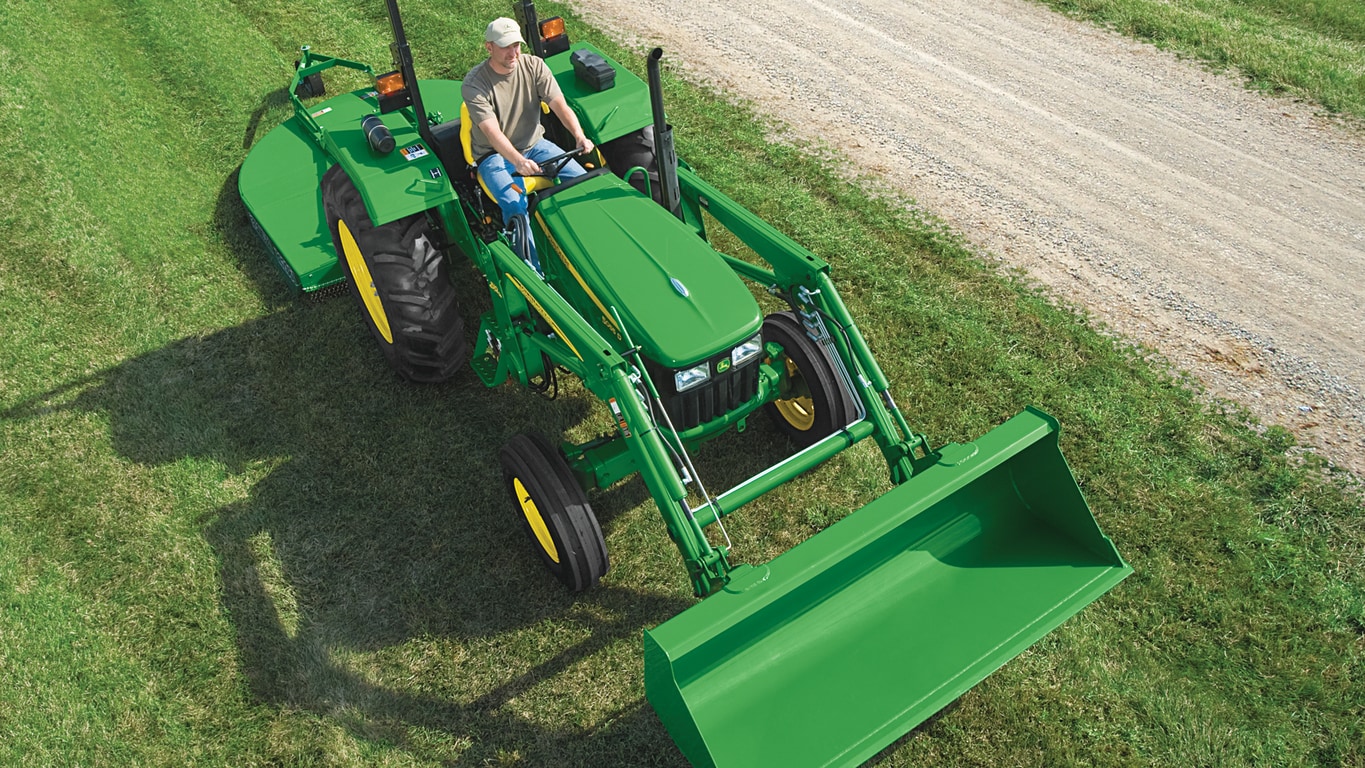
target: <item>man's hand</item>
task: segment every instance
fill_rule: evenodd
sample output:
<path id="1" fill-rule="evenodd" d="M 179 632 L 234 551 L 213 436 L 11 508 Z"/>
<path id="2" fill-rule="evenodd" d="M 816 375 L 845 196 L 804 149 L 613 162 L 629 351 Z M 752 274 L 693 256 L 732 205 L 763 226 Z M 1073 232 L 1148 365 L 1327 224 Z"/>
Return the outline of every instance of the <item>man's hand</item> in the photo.
<path id="1" fill-rule="evenodd" d="M 518 160 L 513 163 L 514 167 L 519 175 L 524 176 L 533 176 L 540 175 L 542 170 L 538 164 L 532 160 L 523 156 Z"/>
<path id="2" fill-rule="evenodd" d="M 594 143 L 581 133 L 577 138 L 577 147 L 583 155 L 587 155 L 594 149 Z"/>

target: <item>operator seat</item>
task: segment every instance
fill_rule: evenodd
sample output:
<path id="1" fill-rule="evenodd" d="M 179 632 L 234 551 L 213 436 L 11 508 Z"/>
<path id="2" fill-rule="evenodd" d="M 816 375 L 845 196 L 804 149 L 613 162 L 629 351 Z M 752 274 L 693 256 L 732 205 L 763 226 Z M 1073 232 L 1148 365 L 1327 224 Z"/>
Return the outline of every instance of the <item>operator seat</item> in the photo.
<path id="1" fill-rule="evenodd" d="M 459 136 L 464 158 L 468 166 L 475 170 L 475 176 L 480 186 L 491 201 L 497 199 L 486 186 L 483 179 L 476 171 L 478 163 L 472 152 L 472 120 L 466 105 L 462 102 L 460 107 Z M 554 185 L 554 179 L 546 176 L 523 177 L 524 183 L 524 192 L 528 194 L 534 191 L 548 188 Z M 542 104 L 542 109 L 548 111 L 548 107 Z"/>

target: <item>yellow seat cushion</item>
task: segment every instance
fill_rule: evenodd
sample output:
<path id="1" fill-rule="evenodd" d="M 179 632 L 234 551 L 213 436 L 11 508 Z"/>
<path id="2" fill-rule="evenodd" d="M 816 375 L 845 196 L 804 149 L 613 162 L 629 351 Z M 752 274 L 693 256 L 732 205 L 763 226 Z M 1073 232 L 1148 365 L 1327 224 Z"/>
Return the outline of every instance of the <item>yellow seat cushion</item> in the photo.
<path id="1" fill-rule="evenodd" d="M 466 105 L 462 103 L 460 109 L 460 142 L 466 163 L 472 168 L 477 165 L 472 153 L 472 121 Z M 523 177 L 525 194 L 547 188 L 554 184 L 554 178 L 543 176 Z M 488 197 L 496 201 L 495 197 L 485 184 L 483 178 L 476 173 L 480 186 Z"/>

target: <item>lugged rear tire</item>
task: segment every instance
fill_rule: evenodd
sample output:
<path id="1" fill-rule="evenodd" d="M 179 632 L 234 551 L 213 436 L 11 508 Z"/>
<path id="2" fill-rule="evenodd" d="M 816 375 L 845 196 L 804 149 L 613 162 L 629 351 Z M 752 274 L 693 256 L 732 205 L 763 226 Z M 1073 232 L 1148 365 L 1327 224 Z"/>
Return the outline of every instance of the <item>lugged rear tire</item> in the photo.
<path id="1" fill-rule="evenodd" d="M 640 167 L 646 170 L 647 181 L 638 173 L 629 177 L 627 181 L 640 192 L 650 194 L 657 203 L 661 201 L 661 190 L 659 184 L 659 172 L 652 126 L 646 127 L 608 142 L 599 149 L 611 170 L 621 176 L 633 167 Z"/>
<path id="2" fill-rule="evenodd" d="M 572 591 L 579 592 L 593 587 L 609 568 L 606 546 L 599 525 L 583 491 L 562 456 L 542 436 L 524 433 L 515 436 L 502 448 L 500 459 L 505 485 L 525 531 L 548 569 Z"/>
<path id="3" fill-rule="evenodd" d="M 434 244 L 438 241 L 424 213 L 414 214 L 377 227 L 373 226 L 358 190 L 339 164 L 322 176 L 321 189 L 327 221 L 337 256 L 365 321 L 387 362 L 402 378 L 416 382 L 442 382 L 457 372 L 469 355 L 463 324 L 443 252 Z"/>

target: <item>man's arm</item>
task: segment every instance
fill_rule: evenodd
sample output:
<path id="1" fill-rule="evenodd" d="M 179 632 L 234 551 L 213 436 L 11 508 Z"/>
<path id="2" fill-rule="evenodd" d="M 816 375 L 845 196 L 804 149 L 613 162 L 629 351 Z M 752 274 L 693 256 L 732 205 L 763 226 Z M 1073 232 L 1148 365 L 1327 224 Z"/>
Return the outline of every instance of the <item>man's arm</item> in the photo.
<path id="1" fill-rule="evenodd" d="M 500 128 L 496 116 L 485 120 L 477 125 L 495 151 L 508 161 L 512 163 L 518 174 L 525 176 L 538 175 L 541 171 L 540 166 L 525 156 L 517 149 L 513 145 Z"/>
<path id="2" fill-rule="evenodd" d="M 574 139 L 578 148 L 585 154 L 591 151 L 595 145 L 586 137 L 575 113 L 568 105 L 564 97 L 561 93 L 549 102 L 550 109 L 559 119 Z"/>

